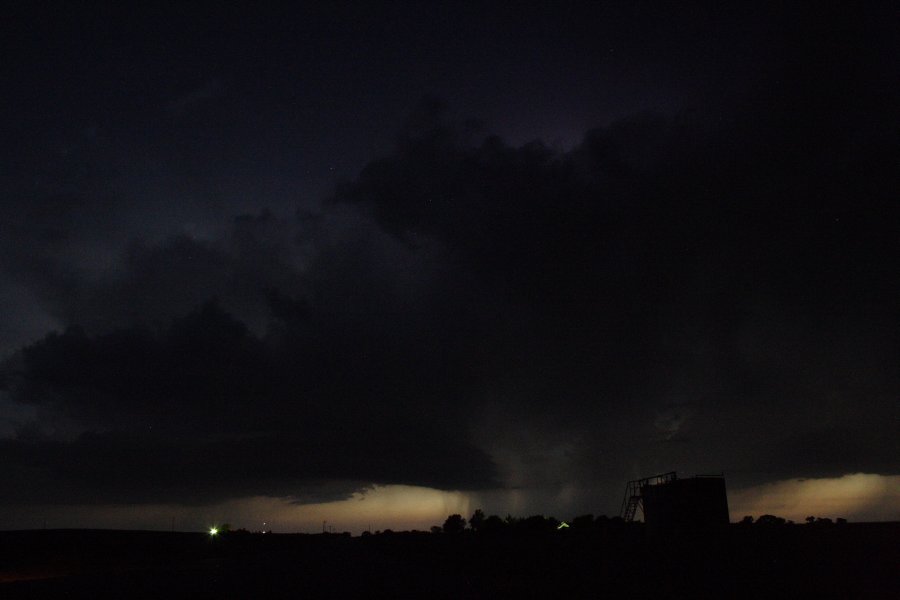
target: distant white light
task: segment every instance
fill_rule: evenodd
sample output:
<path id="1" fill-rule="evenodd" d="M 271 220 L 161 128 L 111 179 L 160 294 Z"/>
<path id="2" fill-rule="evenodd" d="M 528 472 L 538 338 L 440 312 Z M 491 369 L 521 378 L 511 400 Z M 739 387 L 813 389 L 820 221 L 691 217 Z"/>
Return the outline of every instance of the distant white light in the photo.
<path id="1" fill-rule="evenodd" d="M 217 528 L 215 527 L 213 527 L 209 529 L 209 535 L 212 536 L 216 536 L 218 533 L 219 532 Z"/>

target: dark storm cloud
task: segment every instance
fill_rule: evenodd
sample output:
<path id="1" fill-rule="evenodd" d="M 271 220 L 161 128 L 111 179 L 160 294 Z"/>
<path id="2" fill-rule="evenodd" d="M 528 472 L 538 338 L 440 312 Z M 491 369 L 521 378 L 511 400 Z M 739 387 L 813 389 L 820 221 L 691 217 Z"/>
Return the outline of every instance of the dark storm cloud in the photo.
<path id="1" fill-rule="evenodd" d="M 167 105 L 167 109 L 176 115 L 181 116 L 209 101 L 214 100 L 222 96 L 225 92 L 225 87 L 222 82 L 216 79 L 213 79 L 201 85 L 170 101 Z"/>
<path id="2" fill-rule="evenodd" d="M 851 207 L 818 180 L 831 174 L 796 158 L 788 175 L 779 161 L 760 161 L 763 149 L 800 143 L 806 129 L 768 127 L 769 135 L 754 137 L 736 108 L 725 127 L 705 128 L 696 115 L 640 115 L 591 132 L 569 153 L 552 152 L 538 142 L 515 148 L 444 121 L 430 102 L 401 137 L 395 154 L 371 163 L 356 179 L 340 188 L 323 216 L 285 221 L 266 213 L 236 218 L 227 236 L 208 242 L 181 235 L 157 245 L 134 244 L 117 275 L 95 285 L 70 306 L 97 331 L 101 320 L 132 326 L 89 336 L 74 329 L 25 348 L 7 379 L 12 399 L 41 410 L 41 425 L 4 442 L 9 467 L 32 483 L 9 492 L 8 500 L 36 499 L 57 485 L 82 501 L 182 499 L 192 501 L 251 494 L 292 495 L 333 480 L 475 488 L 497 484 L 493 459 L 467 441 L 474 427 L 522 456 L 526 473 L 503 473 L 506 484 L 553 486 L 579 474 L 616 482 L 626 469 L 665 470 L 673 461 L 703 471 L 723 466 L 753 476 L 838 474 L 847 470 L 896 470 L 889 429 L 897 386 L 893 321 L 897 307 L 886 277 L 897 270 L 892 224 L 879 197 L 867 194 Z M 212 303 L 166 325 L 212 294 L 258 325 L 256 334 Z M 858 146 L 841 168 L 879 159 L 880 147 Z"/>
<path id="3" fill-rule="evenodd" d="M 512 149 L 496 139 L 473 140 L 468 131 L 443 123 L 432 104 L 424 108 L 433 125 L 404 135 L 394 156 L 372 163 L 334 200 L 369 207 L 385 229 L 413 246 L 423 239 L 440 240 L 451 263 L 474 276 L 467 284 L 502 302 L 489 360 L 494 394 L 506 399 L 507 410 L 526 412 L 541 423 L 537 437 L 555 438 L 554 429 L 585 434 L 577 453 L 592 476 L 624 471 L 634 464 L 646 474 L 680 464 L 696 471 L 729 470 L 744 482 L 792 474 L 831 475 L 860 470 L 896 472 L 896 444 L 889 441 L 900 381 L 896 365 L 898 300 L 892 283 L 900 270 L 895 190 L 897 149 L 888 139 L 897 126 L 896 113 L 884 110 L 884 68 L 852 25 L 841 26 L 839 40 L 820 30 L 784 54 L 742 92 L 672 116 L 638 115 L 591 132 L 569 153 L 552 152 L 538 142 Z M 523 442 L 510 434 L 526 454 L 541 441 Z"/>
<path id="4" fill-rule="evenodd" d="M 467 424 L 472 415 L 463 387 L 474 375 L 459 368 L 468 359 L 460 349 L 466 328 L 435 320 L 428 307 L 438 292 L 428 285 L 436 270 L 427 251 L 414 252 L 380 232 L 364 213 L 335 209 L 318 216 L 301 211 L 295 219 L 280 219 L 267 211 L 235 218 L 224 236 L 206 240 L 180 234 L 158 243 L 134 241 L 113 262 L 116 267 L 95 278 L 75 277 L 72 292 L 52 297 L 53 312 L 75 327 L 29 346 L 7 363 L 8 402 L 37 410 L 36 420 L 23 426 L 20 419 L 3 447 L 9 476 L 29 484 L 10 488 L 5 501 L 37 501 L 55 495 L 76 502 L 175 500 L 193 502 L 255 494 L 324 499 L 342 496 L 372 483 L 404 483 L 473 490 L 498 483 L 491 459 L 468 442 Z M 241 318 L 233 318 L 212 304 L 194 309 L 212 296 Z M 46 269 L 34 269 L 33 281 L 60 282 Z"/>
<path id="5" fill-rule="evenodd" d="M 48 187 L 79 190 L 63 198 L 40 188 L 13 218 L 0 222 L 3 275 L 27 292 L 61 330 L 28 346 L 5 363 L 3 401 L 38 413 L 29 425 L 24 410 L 0 447 L 5 480 L 25 482 L 4 491 L 3 501 L 203 501 L 257 494 L 311 498 L 339 497 L 371 483 L 405 483 L 450 489 L 587 487 L 594 493 L 617 493 L 623 480 L 662 471 L 727 472 L 746 484 L 787 477 L 897 472 L 898 332 L 900 255 L 897 207 L 896 93 L 884 84 L 892 73 L 854 19 L 827 19 L 788 36 L 784 20 L 773 24 L 765 49 L 718 71 L 715 84 L 697 84 L 689 107 L 668 113 L 640 112 L 590 131 L 568 152 L 536 142 L 518 146 L 448 118 L 429 100 L 407 122 L 394 149 L 339 186 L 322 208 L 303 205 L 291 219 L 261 210 L 235 218 L 222 228 L 186 227 L 184 213 L 166 216 L 167 235 L 150 235 L 122 219 L 150 220 L 120 195 L 101 193 L 117 174 L 88 168 L 116 149 L 90 150 L 85 136 L 43 176 Z M 234 140 L 267 145 L 247 132 L 260 105 L 243 102 L 240 76 L 218 85 L 203 71 L 138 110 L 184 122 L 196 115 L 202 135 L 165 120 L 146 137 L 177 158 L 162 171 L 203 198 L 228 164 L 245 165 Z M 17 186 L 24 190 L 30 162 L 22 160 Z"/>
<path id="6" fill-rule="evenodd" d="M 116 501 L 197 501 L 256 494 L 287 496 L 315 489 L 317 483 L 338 480 L 361 486 L 374 482 L 411 483 L 441 487 L 479 488 L 494 481 L 490 459 L 466 443 L 460 422 L 449 414 L 427 416 L 415 408 L 431 394 L 447 393 L 420 379 L 416 391 L 425 397 L 413 397 L 386 373 L 357 362 L 367 358 L 351 348 L 358 340 L 316 340 L 315 333 L 297 343 L 322 342 L 311 349 L 295 346 L 293 340 L 260 340 L 214 304 L 207 304 L 158 335 L 142 330 L 119 330 L 93 339 L 77 329 L 54 335 L 26 348 L 5 378 L 14 401 L 36 407 L 42 417 L 34 427 L 20 429 L 15 439 L 3 441 L 6 475 L 23 483 L 7 488 L 5 501 L 37 501 L 59 486 L 72 502 Z M 414 377 L 416 365 L 404 365 L 403 374 Z M 330 337 L 340 338 L 340 331 L 328 331 Z"/>

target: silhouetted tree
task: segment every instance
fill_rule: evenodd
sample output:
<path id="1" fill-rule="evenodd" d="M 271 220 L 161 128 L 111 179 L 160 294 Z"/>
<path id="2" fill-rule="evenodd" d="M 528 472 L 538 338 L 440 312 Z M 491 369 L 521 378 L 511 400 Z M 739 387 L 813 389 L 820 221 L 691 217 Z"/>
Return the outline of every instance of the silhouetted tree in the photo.
<path id="1" fill-rule="evenodd" d="M 780 526 L 786 524 L 786 520 L 783 518 L 768 514 L 760 516 L 756 521 L 756 526 Z"/>
<path id="2" fill-rule="evenodd" d="M 546 518 L 542 515 L 532 515 L 521 521 L 516 525 L 523 530 L 535 532 L 542 531 L 549 531 L 555 529 L 559 522 L 553 518 Z"/>
<path id="3" fill-rule="evenodd" d="M 443 525 L 443 532 L 450 534 L 456 534 L 461 533 L 465 530 L 466 524 L 465 518 L 458 514 L 453 514 L 447 518 Z"/>
<path id="4" fill-rule="evenodd" d="M 480 528 L 480 532 L 487 533 L 494 533 L 502 531 L 507 527 L 506 523 L 498 515 L 490 515 L 485 519 Z"/>
<path id="5" fill-rule="evenodd" d="M 435 525 L 430 528 L 431 533 L 434 534 L 439 534 L 443 531 L 442 530 L 441 526 L 439 526 Z"/>
<path id="6" fill-rule="evenodd" d="M 485 515 L 481 509 L 476 509 L 469 521 L 469 525 L 471 529 L 477 532 L 480 531 L 485 519 Z"/>
<path id="7" fill-rule="evenodd" d="M 754 521 L 753 517 L 749 515 L 745 516 L 744 516 L 740 522 L 740 524 L 745 526 L 752 525 Z"/>
<path id="8" fill-rule="evenodd" d="M 592 514 L 588 514 L 584 515 L 578 516 L 572 519 L 570 526 L 575 529 L 589 529 L 593 527 L 594 523 L 594 518 Z"/>

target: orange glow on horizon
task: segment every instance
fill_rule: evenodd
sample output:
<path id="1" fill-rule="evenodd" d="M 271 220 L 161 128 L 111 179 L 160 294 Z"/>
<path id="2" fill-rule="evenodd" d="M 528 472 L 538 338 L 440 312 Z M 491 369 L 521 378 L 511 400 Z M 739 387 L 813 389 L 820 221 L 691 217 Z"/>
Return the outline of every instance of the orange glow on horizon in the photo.
<path id="1" fill-rule="evenodd" d="M 347 531 L 355 535 L 367 530 L 429 530 L 431 526 L 442 525 L 448 515 L 457 513 L 468 519 L 477 507 L 488 513 L 519 515 L 543 514 L 570 519 L 575 513 L 564 505 L 572 490 L 509 489 L 472 493 L 402 485 L 375 486 L 341 501 L 309 504 L 293 504 L 288 499 L 262 496 L 236 499 L 208 505 L 194 506 L 172 504 L 118 505 L 34 505 L 8 506 L 0 517 L 0 529 L 91 528 L 167 530 L 208 532 L 212 523 L 230 523 L 233 529 L 243 528 L 253 531 L 271 530 L 276 533 L 321 533 L 325 521 L 329 531 L 337 533 Z M 871 521 L 900 521 L 900 476 L 857 473 L 834 478 L 784 480 L 742 489 L 728 488 L 730 516 L 736 522 L 746 515 L 771 514 L 802 523 L 807 516 L 847 519 L 852 522 Z M 604 500 L 598 490 L 590 497 L 597 497 L 598 504 Z"/>
<path id="2" fill-rule="evenodd" d="M 874 474 L 856 473 L 834 478 L 802 479 L 783 480 L 749 488 L 728 491 L 729 505 L 732 520 L 737 521 L 746 515 L 757 517 L 763 514 L 771 514 L 801 523 L 808 516 L 834 518 L 846 518 L 850 521 L 887 521 L 900 520 L 900 475 L 885 476 Z"/>

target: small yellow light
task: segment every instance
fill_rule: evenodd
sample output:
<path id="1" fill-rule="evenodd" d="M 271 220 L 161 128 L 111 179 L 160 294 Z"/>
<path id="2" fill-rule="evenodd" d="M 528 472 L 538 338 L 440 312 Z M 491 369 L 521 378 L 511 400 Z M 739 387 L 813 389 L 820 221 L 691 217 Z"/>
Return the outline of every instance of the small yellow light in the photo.
<path id="1" fill-rule="evenodd" d="M 210 536 L 215 536 L 218 534 L 218 530 L 216 527 L 212 527 L 209 531 Z"/>

